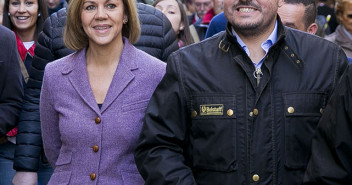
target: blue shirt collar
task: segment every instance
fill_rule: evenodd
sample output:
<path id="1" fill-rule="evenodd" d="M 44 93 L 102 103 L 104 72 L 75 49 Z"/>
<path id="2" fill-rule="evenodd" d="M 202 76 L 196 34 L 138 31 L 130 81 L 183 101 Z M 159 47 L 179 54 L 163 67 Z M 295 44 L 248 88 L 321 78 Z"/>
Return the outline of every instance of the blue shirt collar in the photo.
<path id="1" fill-rule="evenodd" d="M 269 36 L 266 41 L 264 41 L 261 45 L 262 49 L 265 51 L 265 55 L 257 65 L 255 62 L 252 62 L 256 68 L 260 68 L 263 62 L 263 60 L 267 54 L 272 45 L 277 41 L 277 31 L 278 23 L 276 20 L 274 29 L 273 31 Z M 250 55 L 250 52 L 248 48 L 238 35 L 234 30 L 233 28 L 232 31 L 232 32 L 235 37 L 236 37 L 237 41 L 239 44 L 245 51 L 248 56 Z"/>

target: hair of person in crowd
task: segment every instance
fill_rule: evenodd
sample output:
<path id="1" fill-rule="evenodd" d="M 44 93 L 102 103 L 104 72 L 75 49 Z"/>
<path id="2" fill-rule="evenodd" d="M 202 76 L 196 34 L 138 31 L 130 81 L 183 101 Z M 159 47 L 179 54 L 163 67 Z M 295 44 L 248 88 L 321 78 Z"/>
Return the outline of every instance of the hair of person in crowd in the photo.
<path id="1" fill-rule="evenodd" d="M 63 37 L 65 45 L 69 48 L 75 50 L 79 50 L 84 48 L 88 46 L 89 39 L 83 28 L 81 19 L 81 15 L 84 3 L 84 0 L 71 0 L 67 10 L 67 19 L 64 31 L 64 35 Z M 137 11 L 136 4 L 134 0 L 122 0 L 124 5 L 124 12 L 128 19 L 127 23 L 123 25 L 122 32 L 122 36 L 128 38 L 129 42 L 133 44 L 137 41 L 140 35 L 140 25 Z"/>
<path id="2" fill-rule="evenodd" d="M 36 27 L 34 35 L 34 40 L 37 41 L 37 38 L 39 34 L 42 30 L 45 20 L 48 16 L 46 0 L 37 0 L 38 4 L 38 17 L 36 23 Z M 10 18 L 9 8 L 10 2 L 15 1 L 13 0 L 5 0 L 5 4 L 3 14 L 3 25 L 7 27 L 11 30 L 15 30 L 15 26 L 12 22 Z M 15 0 L 17 1 L 19 0 Z"/>
<path id="3" fill-rule="evenodd" d="M 178 41 L 181 41 L 181 45 L 179 42 L 179 46 L 181 47 L 189 45 L 193 43 L 194 43 L 194 41 L 190 31 L 188 19 L 186 12 L 182 3 L 178 0 L 156 0 L 153 5 L 155 7 L 164 13 L 166 17 L 168 17 L 177 36 Z M 169 12 L 165 11 L 168 9 L 163 10 L 159 9 L 161 8 L 156 5 L 163 1 L 174 1 L 177 3 L 179 11 L 180 11 L 180 23 L 177 23 L 173 21 L 172 20 L 169 16 Z M 178 24 L 180 25 L 175 25 Z"/>
<path id="4" fill-rule="evenodd" d="M 345 11 L 347 6 L 350 5 L 352 5 L 352 0 L 337 0 L 335 6 L 335 12 L 338 19 L 337 19 L 340 23 L 341 19 L 340 21 L 341 18 L 338 17 L 340 17 L 344 14 L 344 10 Z M 348 18 L 352 19 L 352 14 L 347 16 L 349 17 Z"/>
<path id="5" fill-rule="evenodd" d="M 316 18 L 317 14 L 317 9 L 315 0 L 285 0 L 283 1 L 287 4 L 303 4 L 305 7 L 304 18 L 303 18 L 305 26 L 306 31 L 310 25 L 314 23 L 315 23 Z"/>

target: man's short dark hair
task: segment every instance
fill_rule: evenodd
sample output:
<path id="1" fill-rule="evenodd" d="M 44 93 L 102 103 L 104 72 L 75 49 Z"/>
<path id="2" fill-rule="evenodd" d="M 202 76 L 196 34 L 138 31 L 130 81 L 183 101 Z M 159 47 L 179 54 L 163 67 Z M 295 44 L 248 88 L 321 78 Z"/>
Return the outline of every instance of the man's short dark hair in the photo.
<path id="1" fill-rule="evenodd" d="M 304 19 L 305 21 L 304 23 L 306 28 L 310 27 L 308 26 L 315 22 L 316 17 L 317 13 L 316 1 L 314 0 L 285 0 L 283 1 L 287 4 L 303 4 L 305 7 Z"/>

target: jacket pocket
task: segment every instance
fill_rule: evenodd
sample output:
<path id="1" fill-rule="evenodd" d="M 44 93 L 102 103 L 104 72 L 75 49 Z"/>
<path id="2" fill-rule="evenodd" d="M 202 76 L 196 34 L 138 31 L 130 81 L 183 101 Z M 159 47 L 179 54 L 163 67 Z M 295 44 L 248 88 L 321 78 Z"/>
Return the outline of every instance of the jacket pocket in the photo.
<path id="1" fill-rule="evenodd" d="M 70 181 L 71 175 L 71 171 L 62 171 L 58 172 L 54 172 L 50 178 L 49 183 L 48 181 L 48 185 L 68 185 Z"/>
<path id="2" fill-rule="evenodd" d="M 144 181 L 142 177 L 139 173 L 140 172 L 129 172 L 121 171 L 122 178 L 123 180 L 123 184 L 126 185 L 143 185 L 144 183 Z"/>
<path id="3" fill-rule="evenodd" d="M 125 139 L 125 144 L 129 144 L 133 146 L 135 146 L 142 127 L 143 125 L 143 118 L 144 118 L 147 105 L 148 105 L 149 99 L 144 99 L 146 100 L 142 100 L 126 103 L 125 102 L 122 106 L 122 110 L 117 119 L 118 124 L 124 126 L 118 126 L 119 130 L 117 132 L 121 137 L 121 138 Z"/>
<path id="4" fill-rule="evenodd" d="M 72 157 L 72 152 L 61 152 L 59 155 L 59 156 L 55 164 L 55 171 L 59 172 L 64 171 L 71 171 L 71 167 L 70 169 Z"/>
<path id="5" fill-rule="evenodd" d="M 146 108 L 149 102 L 149 99 L 145 99 L 147 100 L 142 100 L 137 102 L 125 104 L 122 107 L 122 112 L 127 112 L 135 110 L 147 109 Z"/>
<path id="6" fill-rule="evenodd" d="M 192 151 L 193 153 L 193 168 L 228 172 L 233 171 L 237 168 L 236 149 L 236 110 L 235 97 L 234 95 L 214 94 L 209 94 L 207 95 L 196 95 L 191 98 L 191 110 L 192 123 L 190 136 L 193 147 Z"/>
<path id="7" fill-rule="evenodd" d="M 315 130 L 320 119 L 322 111 L 326 104 L 327 99 L 327 95 L 323 93 L 289 93 L 283 94 L 284 100 L 285 124 L 285 166 L 289 168 L 296 169 L 305 169 L 311 154 L 311 143 Z"/>

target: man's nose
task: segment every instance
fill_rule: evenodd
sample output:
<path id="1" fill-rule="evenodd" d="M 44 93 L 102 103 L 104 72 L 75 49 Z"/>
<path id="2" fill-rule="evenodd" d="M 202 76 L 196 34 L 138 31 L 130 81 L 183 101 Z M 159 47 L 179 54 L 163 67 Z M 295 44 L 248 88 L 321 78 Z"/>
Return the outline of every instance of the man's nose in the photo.
<path id="1" fill-rule="evenodd" d="M 200 10 L 204 11 L 205 9 L 205 4 L 202 3 L 200 6 Z"/>

